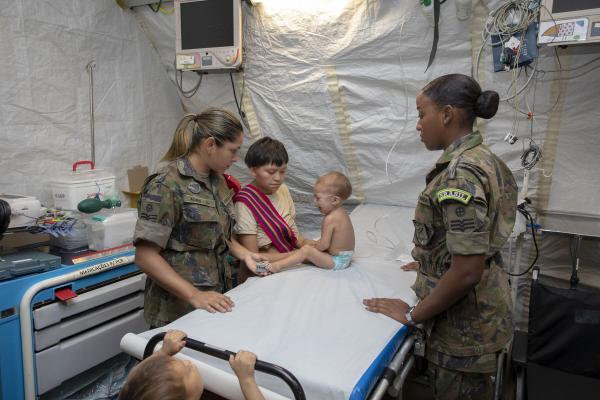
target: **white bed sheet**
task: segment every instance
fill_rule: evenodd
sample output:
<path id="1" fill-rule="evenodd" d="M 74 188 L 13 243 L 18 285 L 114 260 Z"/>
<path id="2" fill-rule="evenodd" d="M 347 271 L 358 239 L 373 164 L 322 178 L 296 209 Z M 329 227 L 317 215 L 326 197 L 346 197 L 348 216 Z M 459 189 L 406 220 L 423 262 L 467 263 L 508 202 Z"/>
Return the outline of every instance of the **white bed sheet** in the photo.
<path id="1" fill-rule="evenodd" d="M 410 246 L 406 241 L 412 236 L 411 226 L 412 210 L 398 207 L 363 205 L 356 208 L 351 215 L 357 236 L 356 255 L 350 267 L 340 271 L 325 270 L 310 266 L 302 266 L 263 278 L 253 278 L 227 293 L 236 304 L 232 312 L 223 314 L 211 314 L 203 310 L 197 310 L 181 318 L 164 328 L 140 334 L 146 339 L 165 329 L 180 329 L 196 340 L 235 352 L 241 349 L 253 351 L 262 360 L 277 364 L 287 369 L 299 379 L 308 399 L 347 399 L 361 376 L 402 325 L 385 316 L 368 312 L 361 303 L 364 298 L 379 297 L 401 298 L 411 304 L 416 300 L 411 287 L 416 273 L 402 271 L 397 257 L 404 258 Z M 233 374 L 228 364 L 218 359 L 185 349 L 184 353 L 195 359 L 201 371 L 209 366 Z M 294 398 L 286 384 L 277 378 L 257 373 L 258 385 L 290 398 Z M 205 384 L 207 389 L 222 395 L 227 394 L 207 380 Z M 237 387 L 237 381 L 231 378 L 231 384 Z"/>

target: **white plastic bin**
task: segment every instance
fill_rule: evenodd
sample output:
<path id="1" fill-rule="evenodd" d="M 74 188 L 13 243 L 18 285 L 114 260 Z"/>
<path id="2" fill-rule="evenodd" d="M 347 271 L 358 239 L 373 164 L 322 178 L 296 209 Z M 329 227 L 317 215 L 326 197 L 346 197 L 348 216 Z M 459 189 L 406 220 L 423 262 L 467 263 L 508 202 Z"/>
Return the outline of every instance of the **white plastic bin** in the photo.
<path id="1" fill-rule="evenodd" d="M 103 210 L 90 217 L 88 221 L 86 221 L 88 229 L 88 243 L 91 250 L 99 251 L 127 244 L 132 242 L 138 214 L 136 209 L 127 208 L 122 209 L 118 209 Z"/>
<path id="2" fill-rule="evenodd" d="M 95 164 L 91 161 L 78 161 L 73 164 L 71 173 L 68 173 L 53 179 L 50 182 L 54 204 L 54 207 L 65 210 L 77 210 L 77 204 L 84 199 L 98 197 L 103 200 L 107 197 L 113 197 L 116 193 L 116 177 L 111 173 L 102 169 L 95 169 Z M 89 164 L 92 169 L 86 170 L 78 170 L 78 166 Z"/>

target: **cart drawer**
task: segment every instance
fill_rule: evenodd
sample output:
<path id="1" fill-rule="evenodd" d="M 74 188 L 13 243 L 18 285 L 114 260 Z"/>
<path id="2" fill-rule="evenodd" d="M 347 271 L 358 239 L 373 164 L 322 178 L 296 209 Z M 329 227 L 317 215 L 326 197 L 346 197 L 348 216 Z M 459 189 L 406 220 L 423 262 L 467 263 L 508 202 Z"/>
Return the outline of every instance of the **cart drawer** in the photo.
<path id="1" fill-rule="evenodd" d="M 106 305 L 64 320 L 59 323 L 39 331 L 35 331 L 35 351 L 38 352 L 56 344 L 62 340 L 69 337 L 111 320 L 135 310 L 143 308 L 144 302 L 144 295 L 142 291 L 122 298 L 117 301 Z"/>
<path id="2" fill-rule="evenodd" d="M 53 388 L 58 386 L 64 381 L 120 353 L 120 339 L 128 332 L 140 333 L 148 329 L 143 317 L 143 310 L 138 310 L 81 334 L 70 338 L 36 354 L 37 384 L 38 396 Z"/>
<path id="3" fill-rule="evenodd" d="M 144 290 L 146 274 L 140 274 L 122 280 L 90 291 L 82 294 L 66 302 L 55 302 L 41 307 L 33 311 L 34 328 L 39 330 L 58 323 L 64 319 L 99 306 L 129 294 Z"/>

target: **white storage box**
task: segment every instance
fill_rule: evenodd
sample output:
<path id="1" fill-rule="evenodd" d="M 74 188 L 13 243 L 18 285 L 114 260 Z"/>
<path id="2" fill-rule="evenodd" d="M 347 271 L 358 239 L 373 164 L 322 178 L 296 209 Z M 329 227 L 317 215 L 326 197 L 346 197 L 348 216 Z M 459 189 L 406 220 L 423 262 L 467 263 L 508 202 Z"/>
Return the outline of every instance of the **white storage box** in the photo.
<path id="1" fill-rule="evenodd" d="M 121 209 L 116 209 L 104 210 L 94 215 L 86 222 L 88 227 L 88 243 L 91 250 L 99 251 L 127 244 L 132 242 L 138 214 L 136 209 L 127 208 Z"/>
<path id="2" fill-rule="evenodd" d="M 54 207 L 65 210 L 77 210 L 77 206 L 80 201 L 98 196 L 103 200 L 107 197 L 114 197 L 116 193 L 116 177 L 111 173 L 101 169 L 95 169 L 93 161 L 78 161 L 72 165 L 72 172 L 53 179 L 50 182 L 54 204 Z M 89 164 L 92 168 L 88 170 L 78 170 L 79 165 Z"/>
<path id="3" fill-rule="evenodd" d="M 32 225 L 38 217 L 42 216 L 45 212 L 45 210 L 41 205 L 39 200 L 34 197 L 9 194 L 0 194 L 0 198 L 9 204 L 11 211 L 10 220 L 8 228 L 12 228 L 28 226 Z"/>

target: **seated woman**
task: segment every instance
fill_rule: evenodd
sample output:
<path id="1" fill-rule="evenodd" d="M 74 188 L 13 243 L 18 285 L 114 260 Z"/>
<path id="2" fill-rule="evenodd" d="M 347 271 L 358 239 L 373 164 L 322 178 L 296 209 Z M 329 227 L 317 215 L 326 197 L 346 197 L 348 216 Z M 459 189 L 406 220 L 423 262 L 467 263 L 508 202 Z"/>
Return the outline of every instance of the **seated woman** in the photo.
<path id="1" fill-rule="evenodd" d="M 283 144 L 279 141 L 268 136 L 257 141 L 250 146 L 245 157 L 245 161 L 254 179 L 250 184 L 241 189 L 235 198 L 236 224 L 235 229 L 239 242 L 247 249 L 253 252 L 287 253 L 306 244 L 314 244 L 314 241 L 306 240 L 300 235 L 295 221 L 296 215 L 295 207 L 289 191 L 284 183 L 288 160 L 288 154 Z M 245 268 L 241 268 L 239 275 L 240 282 L 246 279 L 251 272 Z"/>

